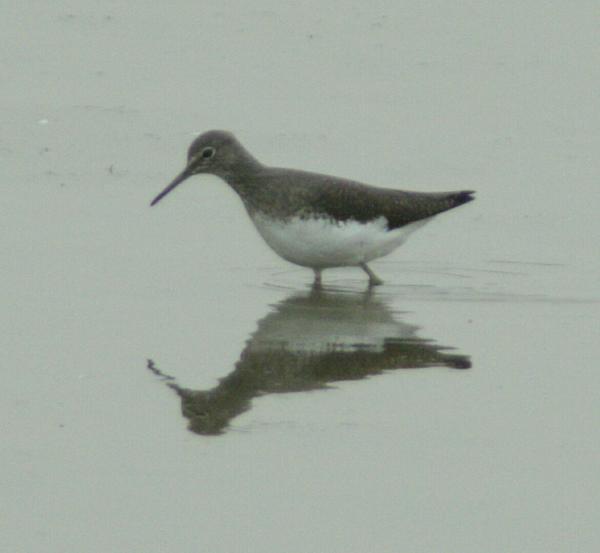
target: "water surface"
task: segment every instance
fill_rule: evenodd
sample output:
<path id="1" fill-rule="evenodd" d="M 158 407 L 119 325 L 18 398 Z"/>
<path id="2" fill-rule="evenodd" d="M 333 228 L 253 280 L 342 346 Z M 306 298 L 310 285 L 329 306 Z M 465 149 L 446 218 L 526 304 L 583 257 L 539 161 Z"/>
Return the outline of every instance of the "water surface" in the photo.
<path id="1" fill-rule="evenodd" d="M 540 6 L 513 2 L 492 5 L 349 3 L 346 9 L 317 2 L 286 6 L 266 0 L 248 6 L 180 1 L 173 4 L 77 2 L 31 3 L 4 8 L 0 25 L 5 47 L 0 114 L 2 297 L 0 314 L 2 358 L 0 484 L 0 550 L 30 553 L 207 551 L 226 552 L 533 552 L 598 551 L 599 344 L 600 280 L 598 196 L 599 157 L 597 10 L 593 4 Z M 285 264 L 262 244 L 235 195 L 214 177 L 192 178 L 152 210 L 147 204 L 181 168 L 192 136 L 211 127 L 231 129 L 262 162 L 349 177 L 377 185 L 423 190 L 476 189 L 477 201 L 443 215 L 414 235 L 398 252 L 372 266 L 387 283 L 368 294 L 361 270 L 325 271 L 323 293 L 310 292 L 311 272 Z"/>

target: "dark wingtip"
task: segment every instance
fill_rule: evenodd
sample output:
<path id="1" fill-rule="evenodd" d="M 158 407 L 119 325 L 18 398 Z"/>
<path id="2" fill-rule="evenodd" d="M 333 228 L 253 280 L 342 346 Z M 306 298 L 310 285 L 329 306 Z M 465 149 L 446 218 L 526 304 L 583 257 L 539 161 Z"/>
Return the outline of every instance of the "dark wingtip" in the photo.
<path id="1" fill-rule="evenodd" d="M 455 355 L 457 356 L 450 356 L 446 362 L 447 366 L 451 368 L 458 369 L 470 369 L 472 366 L 469 356 Z"/>
<path id="2" fill-rule="evenodd" d="M 453 198 L 456 206 L 464 204 L 474 200 L 475 191 L 462 191 L 456 193 Z"/>

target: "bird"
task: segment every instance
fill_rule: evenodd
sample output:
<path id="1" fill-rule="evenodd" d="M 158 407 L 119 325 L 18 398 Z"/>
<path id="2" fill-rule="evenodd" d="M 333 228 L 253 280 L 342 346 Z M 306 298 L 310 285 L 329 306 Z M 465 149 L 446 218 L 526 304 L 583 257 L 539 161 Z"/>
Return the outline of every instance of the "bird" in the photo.
<path id="1" fill-rule="evenodd" d="M 369 262 L 387 255 L 403 244 L 408 236 L 438 214 L 472 201 L 475 192 L 471 190 L 448 192 L 418 192 L 376 187 L 348 179 L 294 169 L 272 167 L 259 162 L 230 131 L 210 130 L 199 135 L 189 146 L 185 168 L 150 202 L 152 207 L 192 175 L 211 174 L 221 178 L 239 195 L 250 218 L 259 234 L 273 251 L 287 261 L 314 270 L 314 287 L 322 286 L 322 270 L 338 267 L 360 267 L 367 275 L 369 288 L 384 283 L 368 266 Z"/>

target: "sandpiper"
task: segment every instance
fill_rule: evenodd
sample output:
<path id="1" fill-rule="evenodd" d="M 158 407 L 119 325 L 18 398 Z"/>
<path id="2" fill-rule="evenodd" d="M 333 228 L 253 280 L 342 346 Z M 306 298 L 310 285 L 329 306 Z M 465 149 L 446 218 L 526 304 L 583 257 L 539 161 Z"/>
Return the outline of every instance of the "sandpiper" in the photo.
<path id="1" fill-rule="evenodd" d="M 438 193 L 411 192 L 374 187 L 351 180 L 298 170 L 265 166 L 253 157 L 229 131 L 213 130 L 199 135 L 189 147 L 186 167 L 150 204 L 155 204 L 182 182 L 192 175 L 203 173 L 213 174 L 225 180 L 240 197 L 255 227 L 265 241 L 279 256 L 292 263 L 314 270 L 315 286 L 320 286 L 322 270 L 337 267 L 354 266 L 362 268 L 368 274 L 370 286 L 383 284 L 366 263 L 389 254 L 403 243 L 409 234 L 422 226 L 435 215 L 473 200 L 474 191 L 461 191 Z"/>

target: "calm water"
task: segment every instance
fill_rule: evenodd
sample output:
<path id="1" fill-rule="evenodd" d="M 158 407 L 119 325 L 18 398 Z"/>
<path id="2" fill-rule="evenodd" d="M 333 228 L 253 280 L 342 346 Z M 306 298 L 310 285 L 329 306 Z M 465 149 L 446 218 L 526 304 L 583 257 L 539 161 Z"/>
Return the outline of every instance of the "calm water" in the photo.
<path id="1" fill-rule="evenodd" d="M 181 2 L 168 6 L 57 3 L 6 9 L 0 27 L 11 47 L 0 106 L 2 114 L 2 341 L 0 550 L 32 552 L 284 551 L 288 552 L 595 551 L 600 545 L 597 525 L 600 357 L 599 161 L 598 65 L 595 7 L 546 8 L 543 20 L 535 8 L 506 4 L 492 8 L 367 6 L 357 3 L 347 15 L 326 6 L 286 8 L 266 1 L 242 11 L 220 4 Z M 326 271 L 324 291 L 311 291 L 311 272 L 285 264 L 262 244 L 234 194 L 214 177 L 194 178 L 152 210 L 147 204 L 180 169 L 193 134 L 213 127 L 230 128 L 263 162 L 326 172 L 382 185 L 429 190 L 476 189 L 477 201 L 438 218 L 391 256 L 372 265 L 387 284 L 369 293 L 361 270 Z"/>

